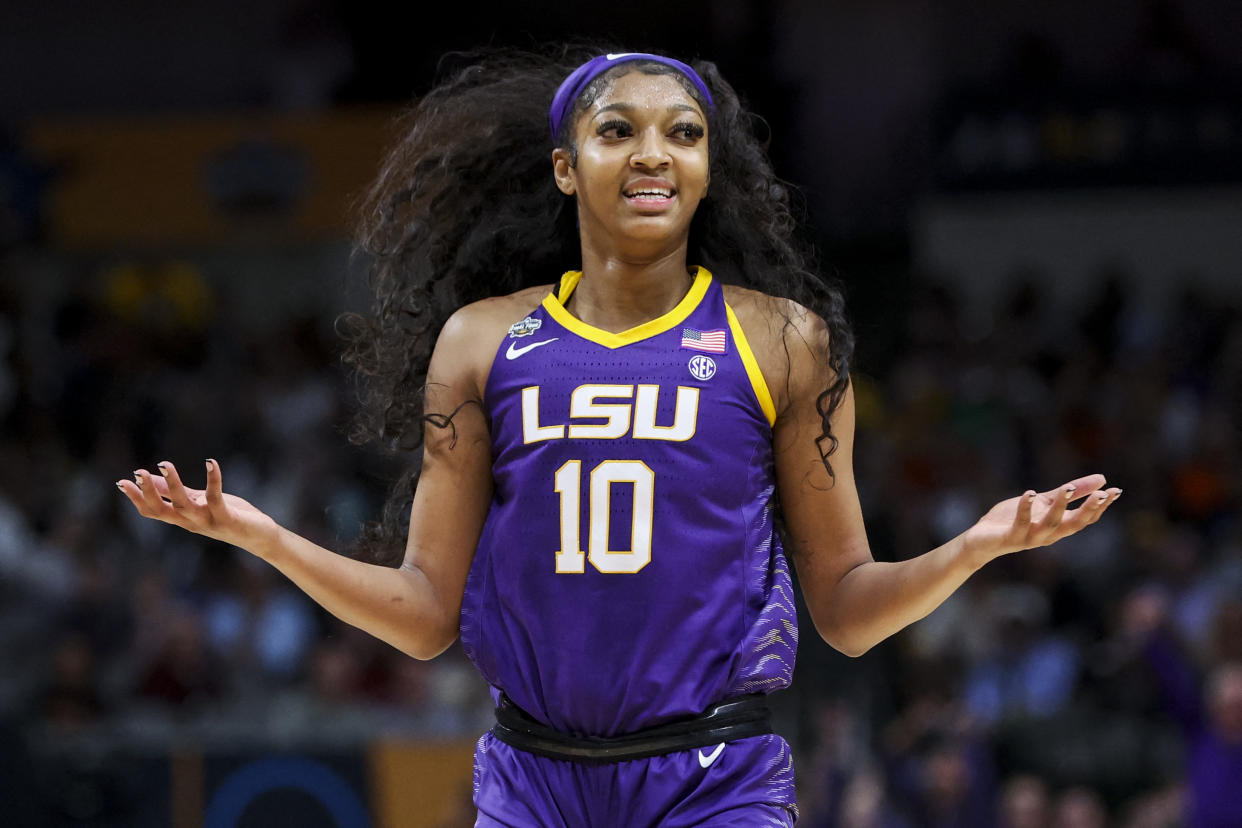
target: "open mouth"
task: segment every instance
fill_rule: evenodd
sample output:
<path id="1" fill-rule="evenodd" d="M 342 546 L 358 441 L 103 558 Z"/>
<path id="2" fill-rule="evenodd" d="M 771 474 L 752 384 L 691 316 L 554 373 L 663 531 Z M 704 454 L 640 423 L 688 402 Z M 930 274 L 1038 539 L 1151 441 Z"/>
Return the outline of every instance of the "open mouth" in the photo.
<path id="1" fill-rule="evenodd" d="M 640 187 L 624 191 L 623 196 L 630 202 L 637 205 L 656 207 L 665 206 L 671 203 L 676 196 L 676 190 L 668 187 Z"/>

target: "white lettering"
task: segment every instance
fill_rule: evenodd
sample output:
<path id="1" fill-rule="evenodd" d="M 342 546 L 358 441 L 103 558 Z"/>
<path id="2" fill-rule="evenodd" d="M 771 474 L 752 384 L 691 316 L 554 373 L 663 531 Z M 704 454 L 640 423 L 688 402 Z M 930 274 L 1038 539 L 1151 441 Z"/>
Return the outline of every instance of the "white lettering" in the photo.
<path id="1" fill-rule="evenodd" d="M 540 425 L 539 386 L 523 387 L 521 400 L 523 437 L 526 444 L 555 439 L 615 439 L 630 435 L 635 439 L 685 442 L 695 436 L 699 410 L 700 388 L 677 386 L 672 424 L 660 425 L 656 423 L 660 389 L 659 385 L 586 384 L 575 388 L 570 398 L 569 424 Z M 571 422 L 574 420 L 603 420 L 595 423 Z"/>
<path id="2" fill-rule="evenodd" d="M 659 386 L 653 385 L 639 385 L 635 400 L 633 438 L 672 441 L 686 441 L 693 437 L 696 431 L 699 396 L 700 390 L 696 388 L 678 386 L 677 391 L 674 420 L 672 426 L 658 426 L 655 421 L 658 402 Z"/>
<path id="3" fill-rule="evenodd" d="M 634 390 L 633 385 L 583 385 L 575 389 L 571 398 L 570 418 L 605 418 L 607 422 L 599 425 L 573 424 L 569 425 L 569 437 L 585 439 L 615 439 L 626 435 L 630 428 L 631 407 L 628 403 L 608 404 L 595 402 L 597 398 L 631 398 Z"/>
<path id="4" fill-rule="evenodd" d="M 561 425 L 548 426 L 540 427 L 539 422 L 539 386 L 533 386 L 522 389 L 522 410 L 524 443 L 529 444 L 535 442 L 552 439 L 562 439 L 565 435 L 565 427 Z"/>

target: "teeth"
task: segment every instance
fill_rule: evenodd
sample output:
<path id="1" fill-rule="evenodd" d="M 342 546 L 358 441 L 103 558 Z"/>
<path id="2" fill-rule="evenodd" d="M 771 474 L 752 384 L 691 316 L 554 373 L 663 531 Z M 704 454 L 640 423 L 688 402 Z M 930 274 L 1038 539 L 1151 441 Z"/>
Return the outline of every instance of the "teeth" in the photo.
<path id="1" fill-rule="evenodd" d="M 672 195 L 672 190 L 643 190 L 641 191 L 632 191 L 626 193 L 627 197 L 641 197 L 645 196 L 650 197 L 654 196 L 668 198 Z"/>

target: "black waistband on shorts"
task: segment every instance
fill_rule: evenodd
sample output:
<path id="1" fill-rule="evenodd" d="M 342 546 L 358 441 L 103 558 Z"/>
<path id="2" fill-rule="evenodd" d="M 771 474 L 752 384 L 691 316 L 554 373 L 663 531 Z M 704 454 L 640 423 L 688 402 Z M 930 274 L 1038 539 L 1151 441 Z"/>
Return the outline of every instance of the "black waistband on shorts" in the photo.
<path id="1" fill-rule="evenodd" d="M 638 759 L 771 733 L 770 713 L 764 693 L 742 696 L 717 703 L 698 716 L 612 738 L 575 737 L 562 733 L 535 720 L 502 693 L 496 712 L 497 723 L 491 731 L 502 742 L 540 756 L 592 764 L 600 764 Z"/>

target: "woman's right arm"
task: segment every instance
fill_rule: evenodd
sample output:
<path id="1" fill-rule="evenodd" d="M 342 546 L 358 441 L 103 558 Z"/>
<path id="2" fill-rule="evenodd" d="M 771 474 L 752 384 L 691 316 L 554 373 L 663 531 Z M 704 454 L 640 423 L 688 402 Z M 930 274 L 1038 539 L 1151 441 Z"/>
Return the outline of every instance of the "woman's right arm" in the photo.
<path id="1" fill-rule="evenodd" d="M 208 460 L 206 490 L 186 488 L 171 462 L 160 463 L 160 476 L 138 469 L 135 481 L 123 480 L 117 484 L 141 514 L 243 548 L 275 566 L 310 597 L 334 615 L 416 658 L 429 660 L 455 641 L 466 579 L 491 498 L 490 438 L 480 402 L 482 385 L 499 337 L 481 334 L 476 323 L 485 321 L 467 308 L 450 318 L 439 338 L 428 371 L 425 411 L 445 414 L 455 411 L 451 429 L 425 425 L 422 470 L 411 510 L 409 535 L 403 565 L 396 569 L 361 562 L 330 551 L 276 524 L 271 518 L 241 498 L 223 493 L 221 468 Z"/>

